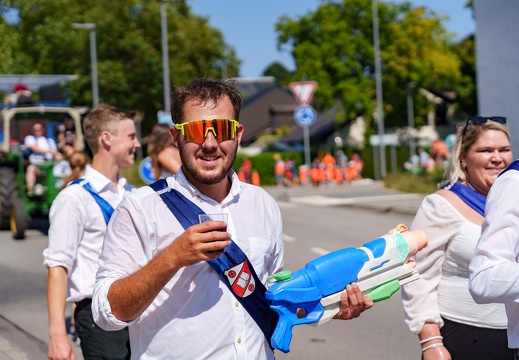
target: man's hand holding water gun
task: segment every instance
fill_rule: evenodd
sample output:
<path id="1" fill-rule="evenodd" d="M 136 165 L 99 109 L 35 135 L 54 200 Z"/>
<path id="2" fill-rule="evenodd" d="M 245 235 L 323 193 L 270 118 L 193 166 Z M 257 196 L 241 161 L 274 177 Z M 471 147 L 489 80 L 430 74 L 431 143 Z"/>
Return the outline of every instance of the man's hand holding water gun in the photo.
<path id="1" fill-rule="evenodd" d="M 347 285 L 345 289 L 341 292 L 340 297 L 340 303 L 339 312 L 332 319 L 350 320 L 359 317 L 361 313 L 367 310 L 373 306 L 374 302 L 373 300 L 362 293 L 359 287 L 356 283 L 352 283 Z"/>
<path id="2" fill-rule="evenodd" d="M 291 339 L 293 326 L 302 324 L 319 325 L 333 319 L 351 319 L 357 317 L 364 311 L 370 308 L 375 302 L 387 299 L 403 285 L 418 278 L 420 274 L 414 269 L 415 263 L 410 258 L 427 245 L 427 237 L 422 230 L 408 231 L 404 225 L 399 225 L 387 234 L 358 248 L 348 248 L 336 251 L 311 261 L 302 269 L 294 273 L 287 270 L 273 275 L 271 281 L 274 282 L 264 295 L 271 303 L 271 308 L 278 313 L 279 319 L 271 341 L 272 347 L 288 353 Z"/>

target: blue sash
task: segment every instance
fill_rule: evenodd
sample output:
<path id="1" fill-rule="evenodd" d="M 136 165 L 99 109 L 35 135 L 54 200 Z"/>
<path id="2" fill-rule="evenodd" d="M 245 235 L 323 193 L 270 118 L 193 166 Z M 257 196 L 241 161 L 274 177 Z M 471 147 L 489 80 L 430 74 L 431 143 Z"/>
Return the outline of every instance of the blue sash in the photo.
<path id="1" fill-rule="evenodd" d="M 473 209 L 481 215 L 484 216 L 485 204 L 486 200 L 486 196 L 479 193 L 469 187 L 464 185 L 459 182 L 455 182 L 449 189 L 450 183 L 443 187 L 448 189 L 454 193 L 462 200 Z"/>
<path id="2" fill-rule="evenodd" d="M 515 160 L 510 164 L 509 165 L 504 171 L 499 174 L 500 177 L 502 175 L 506 172 L 510 170 L 519 170 L 519 160 Z"/>
<path id="3" fill-rule="evenodd" d="M 246 255 L 231 238 L 231 243 L 218 258 L 207 262 L 219 275 L 221 279 L 258 325 L 264 334 L 269 344 L 278 320 L 278 315 L 270 307 L 270 303 L 265 297 L 266 288 L 259 279 L 256 273 Z M 199 223 L 198 215 L 205 212 L 175 189 L 169 188 L 165 179 L 160 179 L 149 186 L 159 195 L 183 227 L 185 229 L 191 226 Z"/>
<path id="4" fill-rule="evenodd" d="M 101 209 L 104 219 L 107 225 L 114 211 L 113 207 L 95 191 L 91 185 L 86 179 L 81 178 L 72 182 L 71 184 L 78 184 L 80 185 L 91 194 Z"/>

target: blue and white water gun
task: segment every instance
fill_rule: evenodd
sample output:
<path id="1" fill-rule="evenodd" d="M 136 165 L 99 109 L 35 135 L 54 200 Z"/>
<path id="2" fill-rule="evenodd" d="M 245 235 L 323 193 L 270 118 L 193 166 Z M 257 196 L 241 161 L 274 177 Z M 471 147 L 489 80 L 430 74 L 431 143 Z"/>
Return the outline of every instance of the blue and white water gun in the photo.
<path id="1" fill-rule="evenodd" d="M 376 240 L 369 242 L 358 248 L 347 248 L 330 253 L 313 260 L 306 264 L 305 268 L 293 273 L 288 270 L 275 274 L 269 278 L 269 282 L 274 282 L 266 292 L 266 298 L 271 301 L 271 308 L 279 314 L 279 320 L 271 340 L 271 345 L 283 352 L 288 352 L 292 334 L 292 327 L 296 325 L 309 324 L 316 326 L 327 322 L 339 312 L 341 293 L 349 283 L 356 282 L 363 293 L 375 302 L 387 299 L 403 285 L 420 277 L 414 268 L 415 262 L 408 259 L 426 246 L 428 242 L 426 234 L 420 230 L 408 231 L 405 225 L 401 224 Z"/>

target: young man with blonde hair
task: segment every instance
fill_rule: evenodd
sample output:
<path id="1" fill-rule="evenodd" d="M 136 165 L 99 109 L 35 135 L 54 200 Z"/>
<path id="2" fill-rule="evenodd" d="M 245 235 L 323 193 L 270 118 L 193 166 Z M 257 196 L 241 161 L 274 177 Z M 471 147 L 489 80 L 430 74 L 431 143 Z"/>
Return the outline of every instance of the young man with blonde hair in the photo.
<path id="1" fill-rule="evenodd" d="M 93 323 L 91 304 L 96 272 L 98 267 L 97 260 L 101 251 L 108 222 L 114 209 L 126 194 L 135 189 L 118 173 L 120 168 L 133 165 L 136 151 L 141 146 L 137 138 L 134 120 L 137 112 L 119 109 L 108 105 L 102 104 L 91 110 L 86 117 L 83 124 L 85 139 L 93 154 L 92 166 L 87 166 L 83 177 L 73 182 L 62 191 L 53 203 L 50 212 L 49 246 L 44 251 L 44 263 L 48 268 L 48 286 L 47 290 L 50 340 L 48 352 L 48 359 L 75 359 L 73 349 L 67 335 L 65 325 L 65 312 L 66 302 L 75 303 L 74 317 L 84 359 L 130 359 L 128 332 L 126 328 L 116 332 L 106 332 Z"/>

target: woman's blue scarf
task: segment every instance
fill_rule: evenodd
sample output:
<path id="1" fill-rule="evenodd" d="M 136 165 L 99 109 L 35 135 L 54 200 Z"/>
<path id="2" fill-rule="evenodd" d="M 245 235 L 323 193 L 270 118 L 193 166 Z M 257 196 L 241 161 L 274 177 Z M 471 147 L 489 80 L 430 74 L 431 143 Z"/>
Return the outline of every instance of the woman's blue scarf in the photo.
<path id="1" fill-rule="evenodd" d="M 481 215 L 484 216 L 484 213 L 486 198 L 487 197 L 479 193 L 469 187 L 464 185 L 459 182 L 453 184 L 449 183 L 441 189 L 448 189 L 454 193 L 462 200 L 473 209 Z"/>

